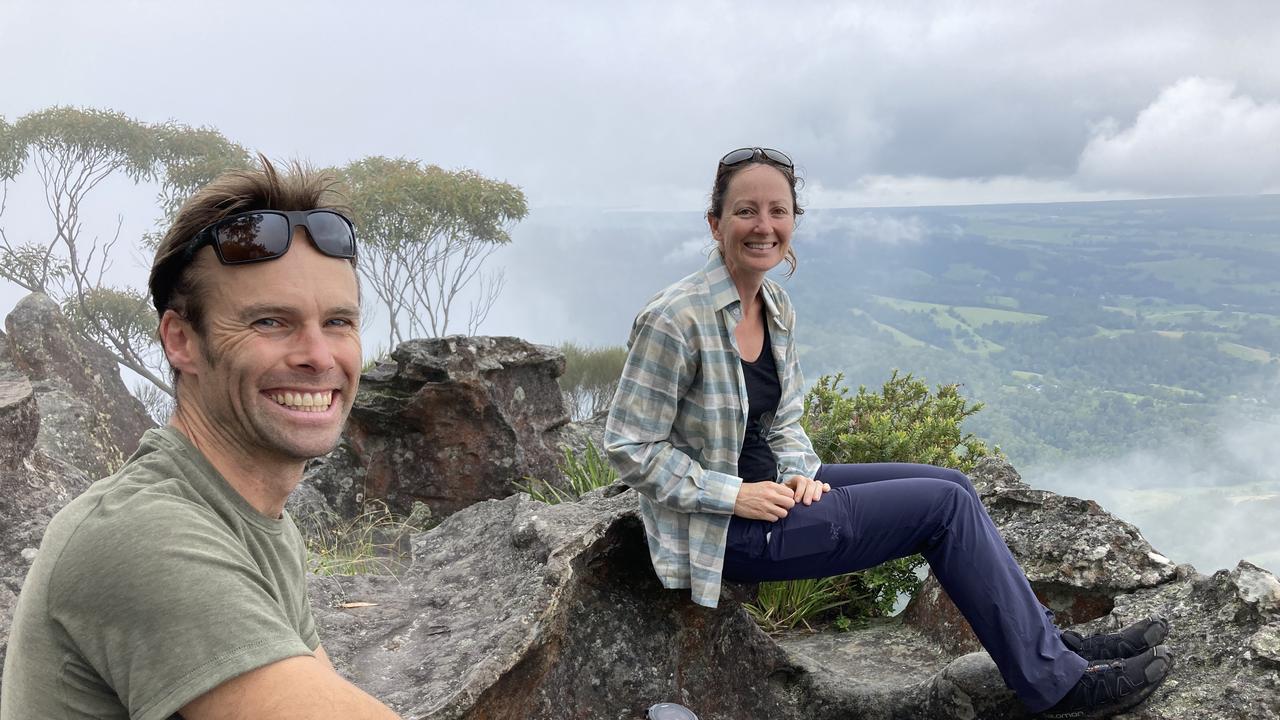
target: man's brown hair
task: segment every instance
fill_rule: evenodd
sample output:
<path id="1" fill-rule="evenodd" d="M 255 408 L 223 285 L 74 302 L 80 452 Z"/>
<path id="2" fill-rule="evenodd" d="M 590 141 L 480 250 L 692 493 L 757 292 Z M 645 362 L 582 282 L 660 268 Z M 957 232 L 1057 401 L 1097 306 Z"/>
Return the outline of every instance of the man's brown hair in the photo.
<path id="1" fill-rule="evenodd" d="M 203 309 L 200 274 L 190 267 L 195 256 L 190 250 L 191 243 L 198 232 L 209 225 L 234 214 L 256 210 L 304 211 L 323 207 L 335 209 L 349 217 L 343 196 L 336 190 L 338 182 L 333 176 L 319 172 L 295 160 L 289 163 L 284 173 L 279 172 L 269 159 L 259 154 L 260 169 L 231 171 L 221 175 L 192 195 L 177 212 L 173 224 L 159 243 L 149 278 L 149 289 L 159 318 L 168 309 L 172 309 L 187 320 L 200 333 L 203 329 Z"/>

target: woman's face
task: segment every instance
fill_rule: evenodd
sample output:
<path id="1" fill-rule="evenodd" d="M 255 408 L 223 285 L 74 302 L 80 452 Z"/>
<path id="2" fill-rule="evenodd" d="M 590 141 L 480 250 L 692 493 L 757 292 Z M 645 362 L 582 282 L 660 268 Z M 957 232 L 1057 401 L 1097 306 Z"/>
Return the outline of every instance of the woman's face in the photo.
<path id="1" fill-rule="evenodd" d="M 756 280 L 785 260 L 795 226 L 794 207 L 789 183 L 781 171 L 769 165 L 754 164 L 733 175 L 725 192 L 722 217 L 707 216 L 711 231 L 732 277 L 736 280 Z"/>

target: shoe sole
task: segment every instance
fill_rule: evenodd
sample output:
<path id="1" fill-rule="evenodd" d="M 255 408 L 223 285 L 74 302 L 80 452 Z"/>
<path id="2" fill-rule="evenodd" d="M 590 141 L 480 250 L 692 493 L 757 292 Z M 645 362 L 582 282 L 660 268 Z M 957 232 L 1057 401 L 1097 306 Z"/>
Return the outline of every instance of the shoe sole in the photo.
<path id="1" fill-rule="evenodd" d="M 1163 670 L 1159 669 L 1160 664 L 1155 662 L 1149 664 L 1144 671 L 1148 684 L 1132 695 L 1122 698 L 1115 703 L 1089 710 L 1084 710 L 1062 713 L 1044 713 L 1034 716 L 1046 720 L 1101 720 L 1124 712 L 1144 702 L 1166 679 L 1174 667 L 1173 655 L 1166 645 L 1158 645 L 1150 650 L 1156 659 L 1163 661 Z"/>

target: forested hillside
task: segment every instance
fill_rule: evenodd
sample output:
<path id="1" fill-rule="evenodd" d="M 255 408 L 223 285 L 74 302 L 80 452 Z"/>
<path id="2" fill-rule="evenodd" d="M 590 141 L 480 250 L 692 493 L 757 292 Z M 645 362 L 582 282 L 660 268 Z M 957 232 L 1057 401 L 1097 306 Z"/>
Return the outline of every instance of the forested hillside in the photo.
<path id="1" fill-rule="evenodd" d="M 878 384 L 891 366 L 921 374 L 933 381 L 960 381 L 989 407 L 974 420 L 974 430 L 997 443 L 1021 466 L 1040 465 L 1079 455 L 1106 457 L 1181 435 L 1209 440 L 1214 430 L 1208 420 L 1224 400 L 1274 414 L 1269 397 L 1280 363 L 1280 197 L 824 212 L 806 229 L 811 242 L 802 245 L 803 271 L 788 287 L 804 315 L 804 357 L 810 374 L 843 370 L 854 383 Z"/>

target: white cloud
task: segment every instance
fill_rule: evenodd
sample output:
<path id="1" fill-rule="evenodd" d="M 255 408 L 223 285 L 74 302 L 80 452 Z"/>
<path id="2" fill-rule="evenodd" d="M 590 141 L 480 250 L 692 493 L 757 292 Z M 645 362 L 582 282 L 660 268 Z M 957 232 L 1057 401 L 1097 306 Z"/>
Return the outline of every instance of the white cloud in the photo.
<path id="1" fill-rule="evenodd" d="M 1078 176 L 1082 186 L 1163 194 L 1247 194 L 1280 190 L 1280 101 L 1261 101 L 1237 92 L 1232 82 L 1188 76 L 1167 88 L 1126 127 L 1121 127 L 1113 118 L 1099 124 L 1081 155 Z"/>
<path id="2" fill-rule="evenodd" d="M 809 234 L 829 239 L 836 238 L 841 242 L 851 245 L 874 243 L 889 245 L 906 245 L 918 243 L 931 233 L 931 229 L 923 219 L 917 216 L 904 217 L 866 213 L 851 215 L 823 214 L 801 220 Z"/>
<path id="3" fill-rule="evenodd" d="M 1096 201 L 1138 198 L 1149 195 L 1101 189 L 1083 189 L 1069 179 L 1042 179 L 1019 176 L 949 178 L 926 176 L 864 175 L 849 186 L 835 187 L 813 182 L 807 186 L 804 203 L 808 206 L 820 208 L 879 207 L 921 207 L 925 206 L 1049 202 Z"/>
<path id="4" fill-rule="evenodd" d="M 692 261 L 700 258 L 705 259 L 713 241 L 708 234 L 689 237 L 666 253 L 662 258 L 663 263 L 672 264 L 687 265 Z"/>

